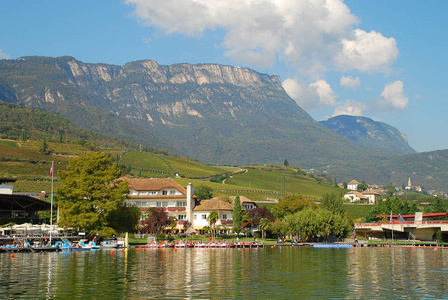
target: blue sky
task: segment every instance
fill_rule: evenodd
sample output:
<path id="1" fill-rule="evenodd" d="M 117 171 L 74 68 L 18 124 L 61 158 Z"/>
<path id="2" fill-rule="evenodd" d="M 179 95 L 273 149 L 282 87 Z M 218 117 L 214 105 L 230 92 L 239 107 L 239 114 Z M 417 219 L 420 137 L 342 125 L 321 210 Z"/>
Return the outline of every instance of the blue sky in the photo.
<path id="1" fill-rule="evenodd" d="M 216 63 L 248 67 L 260 72 L 280 75 L 287 93 L 317 121 L 339 114 L 361 115 L 390 124 L 407 135 L 410 145 L 419 152 L 448 149 L 448 117 L 448 91 L 447 84 L 448 22 L 445 16 L 448 6 L 448 1 L 370 0 L 301 0 L 163 0 L 117 0 L 73 1 L 45 0 L 41 1 L 3 0 L 0 5 L 0 59 L 11 59 L 34 55 L 55 57 L 68 55 L 84 62 L 122 65 L 134 60 L 151 59 L 161 64 L 190 63 Z"/>

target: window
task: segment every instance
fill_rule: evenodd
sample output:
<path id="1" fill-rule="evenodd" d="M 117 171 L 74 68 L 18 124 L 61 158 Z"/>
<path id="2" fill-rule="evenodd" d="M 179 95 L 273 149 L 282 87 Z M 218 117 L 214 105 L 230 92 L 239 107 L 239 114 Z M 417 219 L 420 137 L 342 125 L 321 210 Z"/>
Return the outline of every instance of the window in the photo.
<path id="1" fill-rule="evenodd" d="M 160 207 L 162 206 L 162 202 L 157 202 L 157 205 L 155 206 Z"/>
<path id="2" fill-rule="evenodd" d="M 168 191 L 167 190 L 163 190 L 162 193 L 162 195 L 168 195 Z"/>
<path id="3" fill-rule="evenodd" d="M 222 217 L 223 220 L 227 220 L 227 214 L 223 214 Z"/>
<path id="4" fill-rule="evenodd" d="M 162 202 L 162 205 L 163 207 L 167 207 L 168 206 L 168 202 Z"/>
<path id="5" fill-rule="evenodd" d="M 187 206 L 187 202 L 177 202 L 176 205 L 178 207 L 186 207 Z"/>
<path id="6" fill-rule="evenodd" d="M 178 220 L 186 220 L 186 215 L 178 215 Z"/>
<path id="7" fill-rule="evenodd" d="M 175 195 L 176 194 L 176 190 L 170 190 L 169 193 L 171 195 Z"/>
<path id="8" fill-rule="evenodd" d="M 194 218 L 194 220 L 197 220 L 197 215 L 195 213 Z"/>
<path id="9" fill-rule="evenodd" d="M 206 214 L 202 214 L 202 219 L 205 220 L 207 219 L 207 215 Z"/>

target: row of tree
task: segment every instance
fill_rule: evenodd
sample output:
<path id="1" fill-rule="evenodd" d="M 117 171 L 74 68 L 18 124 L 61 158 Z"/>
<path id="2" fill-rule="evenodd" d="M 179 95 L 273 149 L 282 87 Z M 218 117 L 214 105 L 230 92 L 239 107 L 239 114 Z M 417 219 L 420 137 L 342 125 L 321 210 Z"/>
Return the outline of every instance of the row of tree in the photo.
<path id="1" fill-rule="evenodd" d="M 269 223 L 264 221 L 261 230 L 270 230 L 275 234 L 281 236 L 299 236 L 303 239 L 308 240 L 314 239 L 318 236 L 325 238 L 329 236 L 345 237 L 352 231 L 353 223 L 347 212 L 343 208 L 343 200 L 334 193 L 328 194 L 323 197 L 321 205 L 316 205 L 313 201 L 297 195 L 291 195 L 286 197 L 278 203 L 274 210 L 274 215 L 278 218 L 273 222 Z"/>

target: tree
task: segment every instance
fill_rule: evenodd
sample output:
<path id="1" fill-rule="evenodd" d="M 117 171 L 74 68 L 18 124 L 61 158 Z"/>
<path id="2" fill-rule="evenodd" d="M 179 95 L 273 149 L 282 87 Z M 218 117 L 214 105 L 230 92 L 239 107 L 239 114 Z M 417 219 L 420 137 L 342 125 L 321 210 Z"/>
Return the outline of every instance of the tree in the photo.
<path id="1" fill-rule="evenodd" d="M 47 149 L 47 145 L 45 139 L 46 138 L 42 138 L 41 146 L 40 151 L 42 153 L 46 153 Z"/>
<path id="2" fill-rule="evenodd" d="M 386 193 L 386 197 L 390 199 L 394 194 L 395 190 L 394 192 L 394 187 L 392 183 L 393 182 L 390 182 L 388 191 Z"/>
<path id="3" fill-rule="evenodd" d="M 238 234 L 241 232 L 242 214 L 242 209 L 241 205 L 240 198 L 239 196 L 236 196 L 234 200 L 233 211 L 233 228 L 234 232 Z"/>
<path id="4" fill-rule="evenodd" d="M 274 221 L 276 222 L 270 223 L 270 228 L 273 233 L 279 236 L 284 236 L 288 234 L 289 230 L 289 224 L 283 219 L 278 219 Z"/>
<path id="5" fill-rule="evenodd" d="M 303 237 L 307 240 L 314 238 L 317 234 L 326 237 L 330 235 L 345 236 L 352 230 L 352 221 L 345 212 L 342 214 L 332 212 L 326 209 L 315 210 L 311 208 L 306 208 L 292 215 L 288 215 L 285 219 L 288 229 L 288 233 L 295 235 L 297 234 Z"/>
<path id="6" fill-rule="evenodd" d="M 334 193 L 327 193 L 323 195 L 322 205 L 322 209 L 325 209 L 333 213 L 338 214 L 344 214 L 345 211 L 343 205 L 343 200 Z"/>
<path id="7" fill-rule="evenodd" d="M 367 184 L 363 183 L 359 183 L 357 186 L 357 191 L 362 192 L 368 189 L 368 188 Z"/>
<path id="8" fill-rule="evenodd" d="M 216 210 L 212 210 L 214 211 L 211 211 L 207 219 L 210 225 L 212 236 L 212 237 L 216 237 L 216 230 L 215 225 L 219 218 L 219 215 L 217 211 Z"/>
<path id="9" fill-rule="evenodd" d="M 279 203 L 275 206 L 274 211 L 274 216 L 277 218 L 282 218 L 288 214 L 292 214 L 305 208 L 306 207 L 310 207 L 315 208 L 316 206 L 314 202 L 305 198 L 301 195 L 288 195 L 279 201 Z"/>
<path id="10" fill-rule="evenodd" d="M 269 219 L 265 218 L 261 218 L 259 224 L 259 229 L 263 230 L 262 231 L 262 238 L 266 238 L 266 230 L 267 232 L 270 228 L 271 221 Z"/>
<path id="11" fill-rule="evenodd" d="M 271 222 L 275 221 L 274 220 L 274 217 L 272 216 L 272 212 L 265 206 L 261 207 L 257 207 L 249 211 L 248 215 L 249 219 L 249 223 L 250 221 L 254 227 L 258 226 L 262 218 L 266 218 Z"/>
<path id="12" fill-rule="evenodd" d="M 123 232 L 135 232 L 141 216 L 141 210 L 136 206 L 131 206 L 124 203 L 117 209 L 111 212 L 109 219 L 110 224 L 113 224 L 113 227 L 118 233 Z"/>
<path id="13" fill-rule="evenodd" d="M 71 227 L 88 232 L 92 235 L 99 234 L 106 236 L 110 236 L 119 232 L 124 228 L 129 228 L 137 225 L 134 218 L 130 218 L 122 221 L 130 223 L 128 224 L 118 224 L 114 222 L 118 216 L 122 216 L 120 213 L 124 206 L 125 196 L 129 192 L 128 187 L 128 183 L 124 181 L 114 181 L 120 174 L 120 170 L 116 164 L 104 153 L 93 152 L 71 160 L 66 169 L 58 172 L 61 182 L 60 186 L 56 192 L 56 205 L 60 207 L 60 220 L 59 225 Z"/>
<path id="14" fill-rule="evenodd" d="M 289 165 L 288 161 L 285 159 L 284 162 L 284 166 L 287 168 Z"/>
<path id="15" fill-rule="evenodd" d="M 221 197 L 220 198 L 220 199 L 226 202 L 231 204 L 233 203 L 232 199 L 229 195 L 225 195 Z"/>
<path id="16" fill-rule="evenodd" d="M 197 198 L 197 200 L 202 200 L 209 199 L 213 198 L 212 191 L 212 190 L 209 186 L 203 185 L 198 185 L 195 189 L 195 194 Z"/>
<path id="17" fill-rule="evenodd" d="M 447 210 L 446 203 L 440 197 L 436 197 L 434 202 L 431 207 L 431 211 L 435 213 L 444 212 L 448 211 Z"/>
<path id="18" fill-rule="evenodd" d="M 173 221 L 163 209 L 163 208 L 158 207 L 148 208 L 146 215 L 146 219 L 143 222 L 141 230 L 142 232 L 154 234 L 155 235 L 160 234 L 163 228 L 171 224 L 172 222 Z"/>

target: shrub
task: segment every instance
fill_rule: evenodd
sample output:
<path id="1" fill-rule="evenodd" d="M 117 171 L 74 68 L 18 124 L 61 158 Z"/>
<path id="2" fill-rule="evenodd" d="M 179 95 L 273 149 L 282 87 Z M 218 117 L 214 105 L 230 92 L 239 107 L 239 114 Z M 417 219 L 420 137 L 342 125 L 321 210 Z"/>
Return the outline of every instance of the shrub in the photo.
<path id="1" fill-rule="evenodd" d="M 167 236 L 163 233 L 161 233 L 157 235 L 157 240 L 160 241 L 166 240 Z"/>
<path id="2" fill-rule="evenodd" d="M 260 231 L 254 231 L 253 234 L 253 236 L 257 238 L 261 238 L 262 232 Z"/>

